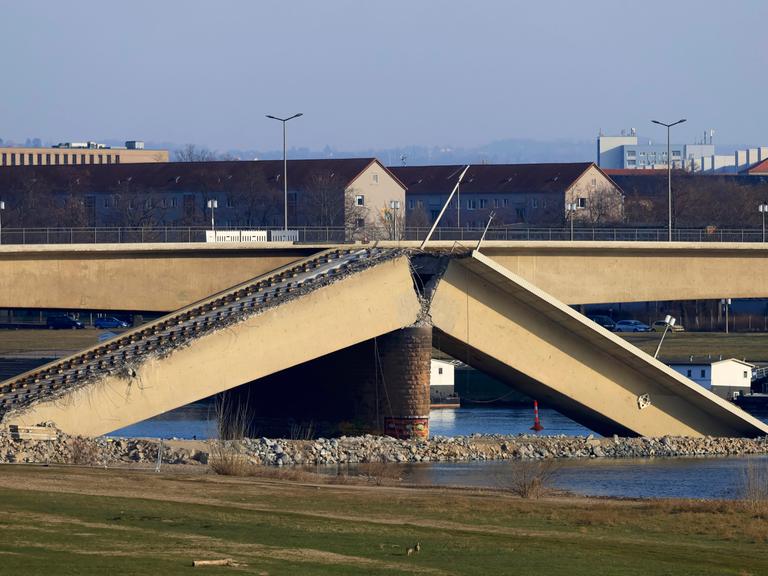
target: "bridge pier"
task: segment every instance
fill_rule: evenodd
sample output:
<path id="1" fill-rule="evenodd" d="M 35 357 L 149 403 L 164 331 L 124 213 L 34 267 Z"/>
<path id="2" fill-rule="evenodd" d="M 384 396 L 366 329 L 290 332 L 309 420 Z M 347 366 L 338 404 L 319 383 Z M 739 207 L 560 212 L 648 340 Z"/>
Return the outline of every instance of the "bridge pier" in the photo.
<path id="1" fill-rule="evenodd" d="M 432 334 L 432 327 L 409 327 L 392 332 L 230 390 L 221 396 L 222 418 L 224 427 L 234 433 L 244 433 L 251 436 L 277 436 L 298 437 L 364 434 L 384 434 L 400 438 L 427 437 L 429 428 L 429 387 Z"/>

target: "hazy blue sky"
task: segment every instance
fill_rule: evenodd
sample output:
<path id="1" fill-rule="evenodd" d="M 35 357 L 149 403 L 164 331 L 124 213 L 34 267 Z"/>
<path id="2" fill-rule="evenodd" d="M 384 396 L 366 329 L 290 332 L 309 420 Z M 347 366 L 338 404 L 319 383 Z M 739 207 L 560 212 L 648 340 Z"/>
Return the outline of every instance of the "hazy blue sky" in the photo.
<path id="1" fill-rule="evenodd" d="M 591 140 L 600 128 L 609 133 L 636 126 L 641 134 L 664 136 L 648 120 L 689 118 L 674 140 L 698 138 L 706 128 L 716 128 L 716 142 L 768 144 L 767 114 L 768 2 L 764 0 L 718 1 L 624 0 L 481 1 L 391 0 L 386 2 L 327 0 L 240 1 L 146 0 L 123 2 L 80 0 L 67 1 L 0 0 L 0 48 L 3 55 L 0 98 L 0 138 L 20 140 L 33 136 L 52 141 L 123 138 L 202 144 L 215 149 L 280 147 L 280 124 L 264 118 L 265 112 L 277 115 L 306 114 L 289 125 L 291 145 L 353 149 L 418 145 L 474 146 L 503 138 Z"/>

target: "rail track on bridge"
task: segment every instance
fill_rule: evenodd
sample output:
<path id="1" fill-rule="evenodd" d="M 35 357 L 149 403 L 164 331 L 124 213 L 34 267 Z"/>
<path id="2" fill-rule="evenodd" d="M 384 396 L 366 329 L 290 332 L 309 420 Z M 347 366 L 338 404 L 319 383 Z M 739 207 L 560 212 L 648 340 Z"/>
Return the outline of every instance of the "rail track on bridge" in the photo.
<path id="1" fill-rule="evenodd" d="M 401 254 L 401 250 L 371 247 L 362 249 L 356 248 L 326 251 L 228 289 L 91 348 L 0 383 L 0 421 L 10 412 L 24 409 L 40 400 L 49 400 L 107 375 L 122 375 L 130 379 L 135 373 L 135 367 L 152 357 L 162 357 L 200 337 L 244 320 L 341 278 Z"/>

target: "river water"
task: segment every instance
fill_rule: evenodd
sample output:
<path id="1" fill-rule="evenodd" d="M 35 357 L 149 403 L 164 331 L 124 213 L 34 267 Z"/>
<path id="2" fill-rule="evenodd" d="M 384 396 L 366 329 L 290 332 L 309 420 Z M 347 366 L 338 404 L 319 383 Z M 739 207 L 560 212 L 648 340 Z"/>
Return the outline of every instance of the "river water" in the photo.
<path id="1" fill-rule="evenodd" d="M 747 468 L 753 465 L 768 466 L 768 456 L 749 457 L 625 459 L 621 460 L 597 459 L 579 459 L 559 461 L 552 482 L 553 487 L 584 495 L 638 498 L 736 498 L 740 496 Z M 519 407 L 466 407 L 468 408 L 431 410 L 430 419 L 431 435 L 456 436 L 476 433 L 491 434 L 513 434 L 528 433 L 533 421 L 532 409 Z M 422 485 L 493 487 L 506 487 L 516 461 L 493 461 L 487 462 L 436 463 L 400 465 L 404 482 Z M 200 439 L 216 437 L 214 410 L 207 404 L 193 404 L 114 432 L 110 436 L 147 437 Z M 591 431 L 550 409 L 542 408 L 540 414 L 544 435 L 590 435 Z M 760 419 L 768 422 L 768 415 L 763 414 Z"/>

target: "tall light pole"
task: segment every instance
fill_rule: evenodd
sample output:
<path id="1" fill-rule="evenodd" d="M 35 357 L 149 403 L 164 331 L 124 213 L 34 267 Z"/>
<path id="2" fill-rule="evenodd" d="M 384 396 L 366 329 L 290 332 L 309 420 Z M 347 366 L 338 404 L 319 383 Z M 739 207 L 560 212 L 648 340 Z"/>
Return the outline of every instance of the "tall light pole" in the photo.
<path id="1" fill-rule="evenodd" d="M 4 201 L 0 201 L 0 244 L 2 244 L 2 211 L 5 210 L 5 203 Z"/>
<path id="2" fill-rule="evenodd" d="M 765 243 L 766 239 L 765 216 L 768 211 L 768 204 L 763 203 L 759 205 L 759 211 L 762 216 L 762 242 Z"/>
<path id="3" fill-rule="evenodd" d="M 213 199 L 209 199 L 207 202 L 207 207 L 210 208 L 211 212 L 211 223 L 212 229 L 215 233 L 215 221 L 214 210 L 218 207 L 218 203 L 217 200 Z"/>
<path id="4" fill-rule="evenodd" d="M 681 119 L 672 123 L 666 123 L 655 120 L 652 120 L 653 123 L 667 127 L 667 153 L 668 175 L 668 241 L 672 242 L 672 200 L 671 177 L 671 168 L 672 164 L 670 148 L 670 128 L 678 124 L 684 123 L 687 119 Z"/>
<path id="5" fill-rule="evenodd" d="M 287 168 L 286 145 L 286 123 L 290 120 L 297 118 L 303 115 L 303 113 L 298 113 L 286 118 L 281 118 L 270 115 L 266 115 L 267 118 L 273 119 L 282 122 L 283 132 L 283 156 L 284 170 L 283 174 L 284 190 L 284 230 L 287 231 L 288 214 L 287 177 Z"/>
<path id="6" fill-rule="evenodd" d="M 566 205 L 567 209 L 567 213 L 569 217 L 570 221 L 570 240 L 573 241 L 574 239 L 574 219 L 575 213 L 578 207 L 578 203 L 569 203 Z"/>
<path id="7" fill-rule="evenodd" d="M 390 207 L 392 211 L 393 216 L 392 217 L 393 227 L 392 231 L 394 240 L 398 240 L 397 231 L 397 214 L 400 207 L 400 201 L 396 200 L 390 200 Z"/>

